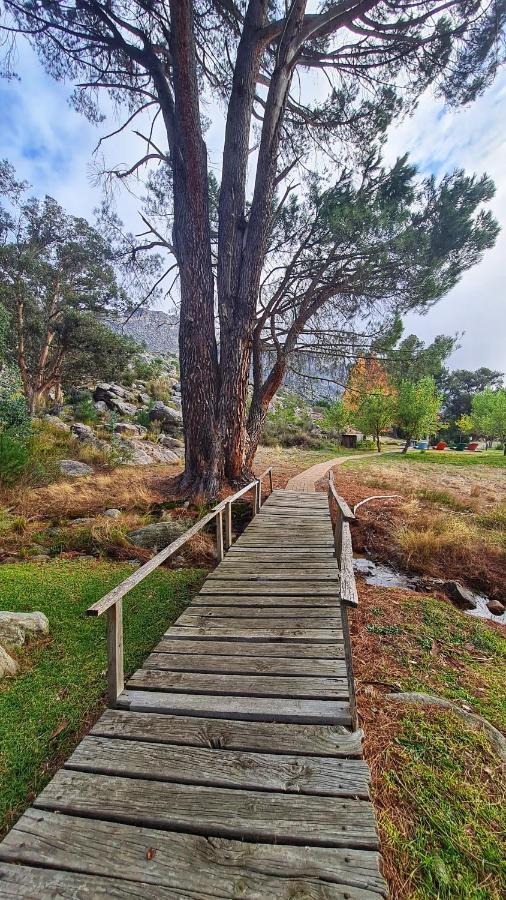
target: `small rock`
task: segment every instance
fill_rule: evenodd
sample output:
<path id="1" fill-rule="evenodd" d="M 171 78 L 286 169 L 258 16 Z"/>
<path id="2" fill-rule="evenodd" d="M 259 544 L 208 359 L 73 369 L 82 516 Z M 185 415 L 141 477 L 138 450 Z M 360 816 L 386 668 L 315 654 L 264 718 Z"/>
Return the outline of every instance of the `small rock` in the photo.
<path id="1" fill-rule="evenodd" d="M 79 517 L 72 520 L 69 524 L 72 526 L 86 526 L 91 525 L 94 521 L 94 517 Z"/>
<path id="2" fill-rule="evenodd" d="M 116 433 L 137 436 L 147 433 L 147 429 L 143 426 L 132 423 L 124 422 L 119 422 L 114 426 L 114 430 Z"/>
<path id="3" fill-rule="evenodd" d="M 444 583 L 444 587 L 450 598 L 462 609 L 477 609 L 477 604 L 473 592 L 466 588 L 456 581 L 448 581 Z"/>
<path id="4" fill-rule="evenodd" d="M 49 622 L 46 616 L 42 612 L 38 611 L 27 613 L 20 612 L 0 611 L 0 630 L 5 625 L 13 625 L 25 632 L 45 634 L 49 634 Z"/>
<path id="5" fill-rule="evenodd" d="M 176 426 L 180 427 L 182 424 L 182 417 L 180 412 L 169 407 L 161 401 L 156 401 L 149 412 L 149 417 L 151 421 L 158 421 L 162 423 L 162 427 L 166 425 Z"/>
<path id="6" fill-rule="evenodd" d="M 6 621 L 5 623 L 0 622 L 0 640 L 13 645 L 14 646 L 23 646 L 25 642 L 25 631 L 13 622 Z"/>
<path id="7" fill-rule="evenodd" d="M 506 610 L 506 606 L 499 601 L 495 599 L 490 599 L 487 603 L 487 607 L 490 612 L 494 615 L 501 616 Z"/>
<path id="8" fill-rule="evenodd" d="M 7 675 L 11 675 L 12 676 L 16 674 L 18 667 L 17 663 L 7 652 L 0 644 L 0 679 Z"/>
<path id="9" fill-rule="evenodd" d="M 43 417 L 45 422 L 49 423 L 54 428 L 67 433 L 71 430 L 70 426 L 60 418 L 57 416 L 48 414 Z"/>
<path id="10" fill-rule="evenodd" d="M 76 460 L 64 459 L 59 461 L 59 466 L 61 473 L 73 478 L 85 476 L 93 474 L 93 468 L 85 463 Z"/>
<path id="11" fill-rule="evenodd" d="M 125 464 L 130 465 L 151 465 L 155 463 L 161 463 L 170 464 L 180 462 L 179 456 L 171 450 L 165 449 L 158 444 L 148 441 L 136 439 L 121 442 L 127 452 L 125 460 Z"/>
<path id="12" fill-rule="evenodd" d="M 71 425 L 71 429 L 72 433 L 76 436 L 78 440 L 86 441 L 95 439 L 95 435 L 92 427 L 83 423 L 76 422 Z"/>
<path id="13" fill-rule="evenodd" d="M 102 414 L 106 414 L 108 411 L 108 407 L 105 401 L 101 400 L 94 402 L 95 409 L 96 409 L 98 413 Z"/>
<path id="14" fill-rule="evenodd" d="M 124 400 L 112 397 L 108 401 L 108 406 L 121 415 L 132 416 L 136 414 L 137 410 L 136 406 Z"/>
<path id="15" fill-rule="evenodd" d="M 137 397 L 138 401 L 144 405 L 149 405 L 152 399 L 149 394 L 143 393 L 145 392 L 140 392 Z"/>
<path id="16" fill-rule="evenodd" d="M 158 439 L 158 443 L 167 448 L 175 451 L 184 449 L 184 442 L 176 438 L 162 433 Z"/>
<path id="17" fill-rule="evenodd" d="M 121 515 L 121 510 L 117 508 L 110 508 L 106 510 L 105 510 L 103 514 L 105 517 L 112 518 L 119 518 Z"/>
<path id="18" fill-rule="evenodd" d="M 30 557 L 30 562 L 46 562 L 50 561 L 50 557 L 46 554 L 34 554 L 36 555 Z"/>
<path id="19" fill-rule="evenodd" d="M 131 544 L 147 549 L 161 549 L 169 544 L 188 530 L 188 524 L 173 519 L 170 521 L 150 524 L 130 532 L 125 535 Z"/>

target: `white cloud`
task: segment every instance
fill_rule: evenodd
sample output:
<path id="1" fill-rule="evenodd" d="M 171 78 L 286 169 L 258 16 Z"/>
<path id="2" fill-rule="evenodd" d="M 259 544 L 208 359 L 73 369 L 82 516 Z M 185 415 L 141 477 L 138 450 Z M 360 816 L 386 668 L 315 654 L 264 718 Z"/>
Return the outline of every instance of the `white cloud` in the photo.
<path id="1" fill-rule="evenodd" d="M 423 173 L 433 173 L 439 176 L 456 168 L 463 168 L 470 172 L 487 173 L 496 183 L 496 194 L 490 206 L 503 229 L 494 248 L 486 252 L 481 263 L 464 274 L 460 283 L 425 316 L 411 314 L 405 319 L 406 328 L 429 340 L 437 334 L 464 331 L 462 346 L 451 358 L 451 368 L 476 368 L 483 365 L 506 372 L 506 289 L 504 273 L 506 253 L 506 120 L 504 113 L 506 94 L 506 74 L 502 74 L 488 91 L 472 105 L 462 110 L 447 110 L 429 94 L 423 98 L 414 116 L 392 130 L 386 149 L 387 158 L 390 162 L 406 150 Z"/>

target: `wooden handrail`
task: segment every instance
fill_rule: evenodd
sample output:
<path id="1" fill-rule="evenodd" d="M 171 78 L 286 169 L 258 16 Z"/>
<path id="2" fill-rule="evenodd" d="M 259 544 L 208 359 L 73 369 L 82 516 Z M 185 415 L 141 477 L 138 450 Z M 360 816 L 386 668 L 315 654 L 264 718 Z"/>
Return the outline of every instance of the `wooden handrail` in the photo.
<path id="1" fill-rule="evenodd" d="M 337 507 L 336 514 L 336 521 L 334 529 L 334 542 L 336 558 L 340 572 L 340 597 L 345 604 L 356 607 L 358 603 L 358 596 L 353 568 L 353 554 L 350 523 L 357 519 L 347 503 L 336 491 L 333 480 L 332 470 L 329 471 L 328 492 L 329 508 L 332 513 L 332 502 L 335 501 Z"/>
<path id="2" fill-rule="evenodd" d="M 268 473 L 270 477 L 270 488 L 272 492 L 272 466 L 260 476 L 235 493 L 219 503 L 207 514 L 200 519 L 182 535 L 158 553 L 150 560 L 85 611 L 85 615 L 97 617 L 107 612 L 108 682 L 108 699 L 111 706 L 116 705 L 117 699 L 124 687 L 123 645 L 122 602 L 123 597 L 155 570 L 158 566 L 172 556 L 190 539 L 216 518 L 217 557 L 221 561 L 232 543 L 232 522 L 231 511 L 232 503 L 250 491 L 254 490 L 253 508 L 255 516 L 262 504 L 262 480 Z"/>

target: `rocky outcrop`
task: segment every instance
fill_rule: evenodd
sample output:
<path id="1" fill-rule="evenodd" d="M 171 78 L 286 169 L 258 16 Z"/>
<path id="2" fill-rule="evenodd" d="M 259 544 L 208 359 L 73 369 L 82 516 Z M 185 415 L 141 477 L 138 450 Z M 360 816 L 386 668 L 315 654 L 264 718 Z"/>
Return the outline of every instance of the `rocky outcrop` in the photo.
<path id="1" fill-rule="evenodd" d="M 67 433 L 71 431 L 70 425 L 57 416 L 48 414 L 43 417 L 45 422 L 49 423 L 52 427 L 56 429 Z"/>
<path id="2" fill-rule="evenodd" d="M 477 602 L 472 592 L 468 589 L 462 586 L 459 582 L 453 581 L 447 581 L 444 585 L 445 591 L 455 604 L 460 608 L 473 610 L 477 608 Z"/>
<path id="3" fill-rule="evenodd" d="M 158 442 L 164 447 L 172 450 L 176 453 L 182 453 L 184 450 L 184 442 L 181 440 L 172 436 L 162 433 L 159 437 Z"/>
<path id="4" fill-rule="evenodd" d="M 76 460 L 64 459 L 59 461 L 58 465 L 62 474 L 72 478 L 81 477 L 93 474 L 93 468 L 85 463 Z"/>
<path id="5" fill-rule="evenodd" d="M 115 434 L 116 433 L 128 436 L 136 437 L 145 435 L 147 433 L 147 429 L 143 426 L 137 424 L 126 422 L 118 422 L 114 427 Z"/>

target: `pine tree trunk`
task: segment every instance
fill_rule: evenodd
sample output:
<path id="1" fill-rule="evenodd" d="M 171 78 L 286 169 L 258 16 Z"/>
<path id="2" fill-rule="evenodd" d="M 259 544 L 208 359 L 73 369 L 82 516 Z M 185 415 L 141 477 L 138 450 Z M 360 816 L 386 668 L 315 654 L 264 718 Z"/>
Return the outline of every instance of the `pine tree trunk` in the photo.
<path id="1" fill-rule="evenodd" d="M 406 454 L 408 449 L 411 442 L 411 436 L 409 436 L 406 441 L 402 451 L 403 454 Z"/>
<path id="2" fill-rule="evenodd" d="M 175 255 L 179 265 L 181 302 L 179 337 L 182 406 L 185 435 L 185 469 L 181 487 L 193 497 L 211 498 L 217 495 L 223 471 L 223 457 L 218 439 L 217 418 L 218 371 L 217 349 L 214 325 L 214 292 L 208 200 L 208 181 L 206 149 L 202 138 L 199 102 L 199 91 L 193 30 L 193 9 L 190 0 L 171 0 L 171 48 L 173 72 L 174 104 L 168 94 L 162 107 L 169 139 L 173 176 L 174 210 L 173 238 Z M 160 79 L 159 90 L 163 92 L 164 80 Z"/>
<path id="3" fill-rule="evenodd" d="M 263 385 L 255 384 L 254 390 L 247 423 L 247 436 L 248 440 L 245 464 L 247 472 L 251 472 L 254 459 L 262 433 L 270 403 L 282 383 L 286 368 L 286 358 L 280 356 Z"/>

